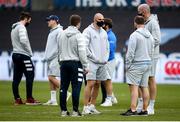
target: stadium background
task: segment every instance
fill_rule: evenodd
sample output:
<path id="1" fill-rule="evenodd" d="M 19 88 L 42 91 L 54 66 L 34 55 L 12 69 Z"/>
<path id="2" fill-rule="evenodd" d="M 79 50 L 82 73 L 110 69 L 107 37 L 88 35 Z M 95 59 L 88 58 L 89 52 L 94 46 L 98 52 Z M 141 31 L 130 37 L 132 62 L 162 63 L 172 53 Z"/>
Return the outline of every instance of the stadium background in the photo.
<path id="1" fill-rule="evenodd" d="M 133 17 L 138 14 L 136 9 L 139 4 L 145 2 L 151 5 L 152 13 L 158 14 L 162 35 L 162 40 L 160 48 L 161 55 L 157 70 L 162 73 L 157 73 L 157 81 L 160 83 L 180 83 L 180 45 L 179 43 L 180 39 L 180 0 L 42 0 L 23 0 L 1 0 L 0 3 L 0 63 L 1 61 L 0 70 L 0 80 L 12 80 L 12 70 L 13 66 L 11 62 L 11 58 L 10 56 L 12 49 L 10 37 L 11 25 L 17 21 L 20 13 L 23 10 L 31 12 L 32 16 L 32 23 L 28 28 L 28 32 L 30 40 L 31 46 L 35 55 L 34 57 L 34 61 L 36 64 L 36 75 L 35 80 L 46 80 L 46 67 L 43 61 L 43 52 L 45 49 L 46 41 L 49 29 L 45 20 L 46 17 L 52 14 L 57 14 L 60 18 L 60 24 L 65 28 L 69 25 L 68 19 L 71 14 L 79 14 L 82 18 L 82 22 L 81 31 L 91 23 L 93 19 L 93 15 L 97 12 L 103 13 L 105 17 L 109 17 L 113 19 L 114 24 L 113 29 L 117 36 L 117 54 L 119 61 L 115 75 L 114 81 L 124 82 L 123 71 L 123 60 L 124 48 L 128 39 L 129 35 L 133 32 Z M 41 74 L 37 74 L 41 71 Z M 42 75 L 39 78 L 38 75 Z"/>
<path id="2" fill-rule="evenodd" d="M 172 121 L 180 121 L 180 93 L 179 85 L 180 83 L 180 43 L 179 45 L 180 38 L 180 0 L 106 0 L 0 0 L 0 97 L 1 95 L 0 103 L 1 107 L 0 112 L 0 121 L 62 121 L 118 121 Z M 31 24 L 28 28 L 31 46 L 34 53 L 33 60 L 36 68 L 35 73 L 36 75 L 33 90 L 34 97 L 42 102 L 46 102 L 49 97 L 49 84 L 46 82 L 37 82 L 41 80 L 47 81 L 45 62 L 43 62 L 43 53 L 45 48 L 46 40 L 49 29 L 45 21 L 45 17 L 51 14 L 57 14 L 60 18 L 61 24 L 66 28 L 68 24 L 68 17 L 72 14 L 76 13 L 82 16 L 82 24 L 81 31 L 92 22 L 93 15 L 97 12 L 102 12 L 105 16 L 113 19 L 114 25 L 113 29 L 117 36 L 118 40 L 116 57 L 118 61 L 117 63 L 116 70 L 113 81 L 119 82 L 117 83 L 113 83 L 113 91 L 119 102 L 111 107 L 105 108 L 100 106 L 101 98 L 101 92 L 98 96 L 96 108 L 103 113 L 100 115 L 86 116 L 78 118 L 70 117 L 61 118 L 59 114 L 60 111 L 59 106 L 54 107 L 50 106 L 29 106 L 25 105 L 19 106 L 13 106 L 14 101 L 11 87 L 12 79 L 12 69 L 13 67 L 11 59 L 11 54 L 12 48 L 10 38 L 11 25 L 17 21 L 20 13 L 23 10 L 30 11 L 33 19 Z M 127 84 L 119 83 L 125 81 L 123 77 L 123 50 L 130 33 L 133 32 L 133 17 L 137 14 L 136 9 L 136 5 L 146 2 L 152 6 L 153 13 L 157 13 L 159 18 L 162 36 L 160 61 L 159 59 L 157 73 L 156 79 L 158 83 L 163 83 L 157 85 L 158 90 L 155 108 L 156 112 L 154 116 L 145 116 L 127 117 L 119 116 L 119 113 L 126 111 L 129 106 L 130 100 L 130 96 L 128 86 Z M 25 82 L 21 82 L 20 87 L 20 93 L 23 100 L 26 100 L 26 93 Z M 81 91 L 80 106 L 80 111 L 82 111 L 83 103 L 83 94 L 84 84 Z M 71 98 L 68 102 L 68 109 L 72 110 Z"/>

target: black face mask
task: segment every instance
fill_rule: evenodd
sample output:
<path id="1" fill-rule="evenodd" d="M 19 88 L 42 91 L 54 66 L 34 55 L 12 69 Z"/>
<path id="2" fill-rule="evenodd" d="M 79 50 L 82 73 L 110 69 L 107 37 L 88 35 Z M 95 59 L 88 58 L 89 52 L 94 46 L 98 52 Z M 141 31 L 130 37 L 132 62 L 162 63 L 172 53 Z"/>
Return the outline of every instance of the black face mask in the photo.
<path id="1" fill-rule="evenodd" d="M 100 21 L 96 23 L 97 25 L 97 26 L 101 27 L 105 24 L 104 23 L 103 21 Z"/>
<path id="2" fill-rule="evenodd" d="M 29 26 L 30 23 L 28 21 L 25 25 L 26 27 Z"/>

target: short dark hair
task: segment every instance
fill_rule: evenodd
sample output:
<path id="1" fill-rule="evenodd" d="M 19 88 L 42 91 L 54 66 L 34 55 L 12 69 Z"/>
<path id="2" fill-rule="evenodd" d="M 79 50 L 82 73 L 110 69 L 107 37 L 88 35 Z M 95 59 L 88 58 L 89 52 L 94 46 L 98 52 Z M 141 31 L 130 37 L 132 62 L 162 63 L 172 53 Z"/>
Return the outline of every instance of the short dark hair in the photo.
<path id="1" fill-rule="evenodd" d="M 109 26 L 109 28 L 112 28 L 113 24 L 112 19 L 108 18 L 104 18 L 104 24 Z"/>
<path id="2" fill-rule="evenodd" d="M 144 18 L 141 16 L 137 16 L 134 18 L 134 22 L 137 24 L 144 24 L 145 22 Z"/>
<path id="3" fill-rule="evenodd" d="M 25 11 L 21 12 L 20 19 L 19 17 L 20 20 L 29 19 L 31 18 L 31 16 L 29 12 L 23 12 Z"/>
<path id="4" fill-rule="evenodd" d="M 73 14 L 75 15 L 71 15 L 70 18 L 70 25 L 77 26 L 79 22 L 80 24 L 81 20 L 81 17 L 79 15 Z"/>

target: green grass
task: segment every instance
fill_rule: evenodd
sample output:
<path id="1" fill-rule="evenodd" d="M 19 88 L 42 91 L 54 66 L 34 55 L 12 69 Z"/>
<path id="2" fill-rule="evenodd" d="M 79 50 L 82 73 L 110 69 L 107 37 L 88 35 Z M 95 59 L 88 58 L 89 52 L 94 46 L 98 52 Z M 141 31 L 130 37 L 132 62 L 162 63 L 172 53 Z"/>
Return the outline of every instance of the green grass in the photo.
<path id="1" fill-rule="evenodd" d="M 97 100 L 97 109 L 101 111 L 103 113 L 100 115 L 89 115 L 82 117 L 78 118 L 70 117 L 61 117 L 60 114 L 60 110 L 59 106 L 26 106 L 28 105 L 14 106 L 13 104 L 14 100 L 13 99 L 11 87 L 11 82 L 0 81 L 0 121 L 6 120 L 11 121 L 26 121 L 24 120 L 33 121 L 88 121 L 104 121 L 115 120 L 113 121 L 119 120 L 123 120 L 130 121 L 128 120 L 139 121 L 137 120 L 144 121 L 155 121 L 153 120 L 160 121 L 158 120 L 165 121 L 180 121 L 180 85 L 158 85 L 158 93 L 155 108 L 156 108 L 155 115 L 144 117 L 140 116 L 132 117 L 125 117 L 118 115 L 121 113 L 125 111 L 129 108 L 130 100 L 130 96 L 128 88 L 129 87 L 125 84 L 115 83 L 113 84 L 114 88 L 114 92 L 116 96 L 118 99 L 119 103 L 110 107 L 100 107 L 101 95 L 100 93 Z M 48 82 L 34 82 L 34 88 L 33 93 L 35 98 L 42 102 L 46 102 L 49 98 L 50 97 L 49 92 L 49 86 Z M 20 87 L 20 93 L 22 98 L 25 99 L 26 94 L 25 93 L 25 82 L 21 82 Z M 71 102 L 71 98 L 68 102 L 68 107 L 71 112 L 72 109 Z M 81 94 L 80 105 L 80 110 L 82 110 L 83 103 L 82 102 L 82 95 L 84 94 Z M 81 93 L 83 93 L 83 87 Z"/>

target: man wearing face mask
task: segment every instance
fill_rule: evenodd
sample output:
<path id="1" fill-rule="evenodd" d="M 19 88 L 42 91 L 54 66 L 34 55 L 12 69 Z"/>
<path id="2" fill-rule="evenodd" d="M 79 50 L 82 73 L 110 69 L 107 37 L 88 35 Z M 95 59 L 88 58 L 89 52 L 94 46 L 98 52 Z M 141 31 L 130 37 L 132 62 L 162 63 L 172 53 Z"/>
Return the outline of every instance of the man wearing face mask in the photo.
<path id="1" fill-rule="evenodd" d="M 159 49 L 161 37 L 160 30 L 160 28 L 158 20 L 157 15 L 155 15 L 151 14 L 149 5 L 147 4 L 142 4 L 138 6 L 138 15 L 142 15 L 145 20 L 145 27 L 152 35 L 155 41 L 155 44 L 153 58 L 151 71 L 149 79 L 149 86 L 150 100 L 148 108 L 148 114 L 154 114 L 154 107 L 157 91 L 155 77 L 156 71 L 156 67 L 159 57 Z M 138 102 L 137 111 L 141 111 L 143 103 L 141 92 L 139 89 L 139 97 Z"/>
<path id="2" fill-rule="evenodd" d="M 109 54 L 109 44 L 107 34 L 105 30 L 101 27 L 104 25 L 104 16 L 100 13 L 96 13 L 94 17 L 94 22 L 90 25 L 83 31 L 83 36 L 84 34 L 87 44 L 87 54 L 89 65 L 89 72 L 86 76 L 87 83 L 84 90 L 84 106 L 82 114 L 100 114 L 100 112 L 96 110 L 95 106 L 97 95 L 98 97 L 98 93 L 100 81 L 104 81 L 108 79 L 109 77 L 109 75 L 107 73 L 106 64 L 108 60 Z M 91 99 L 90 101 L 89 103 L 89 99 Z"/>
<path id="3" fill-rule="evenodd" d="M 19 86 L 21 79 L 23 75 L 24 74 L 26 78 L 26 96 L 27 100 L 26 101 L 26 105 L 37 105 L 41 103 L 39 102 L 33 98 L 32 93 L 33 88 L 34 72 L 34 67 L 31 59 L 32 55 L 32 52 L 29 40 L 28 35 L 26 28 L 30 23 L 31 21 L 31 17 L 29 13 L 27 12 L 22 12 L 20 16 L 20 21 L 12 25 L 11 38 L 13 49 L 12 59 L 14 64 L 12 88 L 15 101 L 14 105 L 19 105 L 24 104 L 19 94 Z"/>

